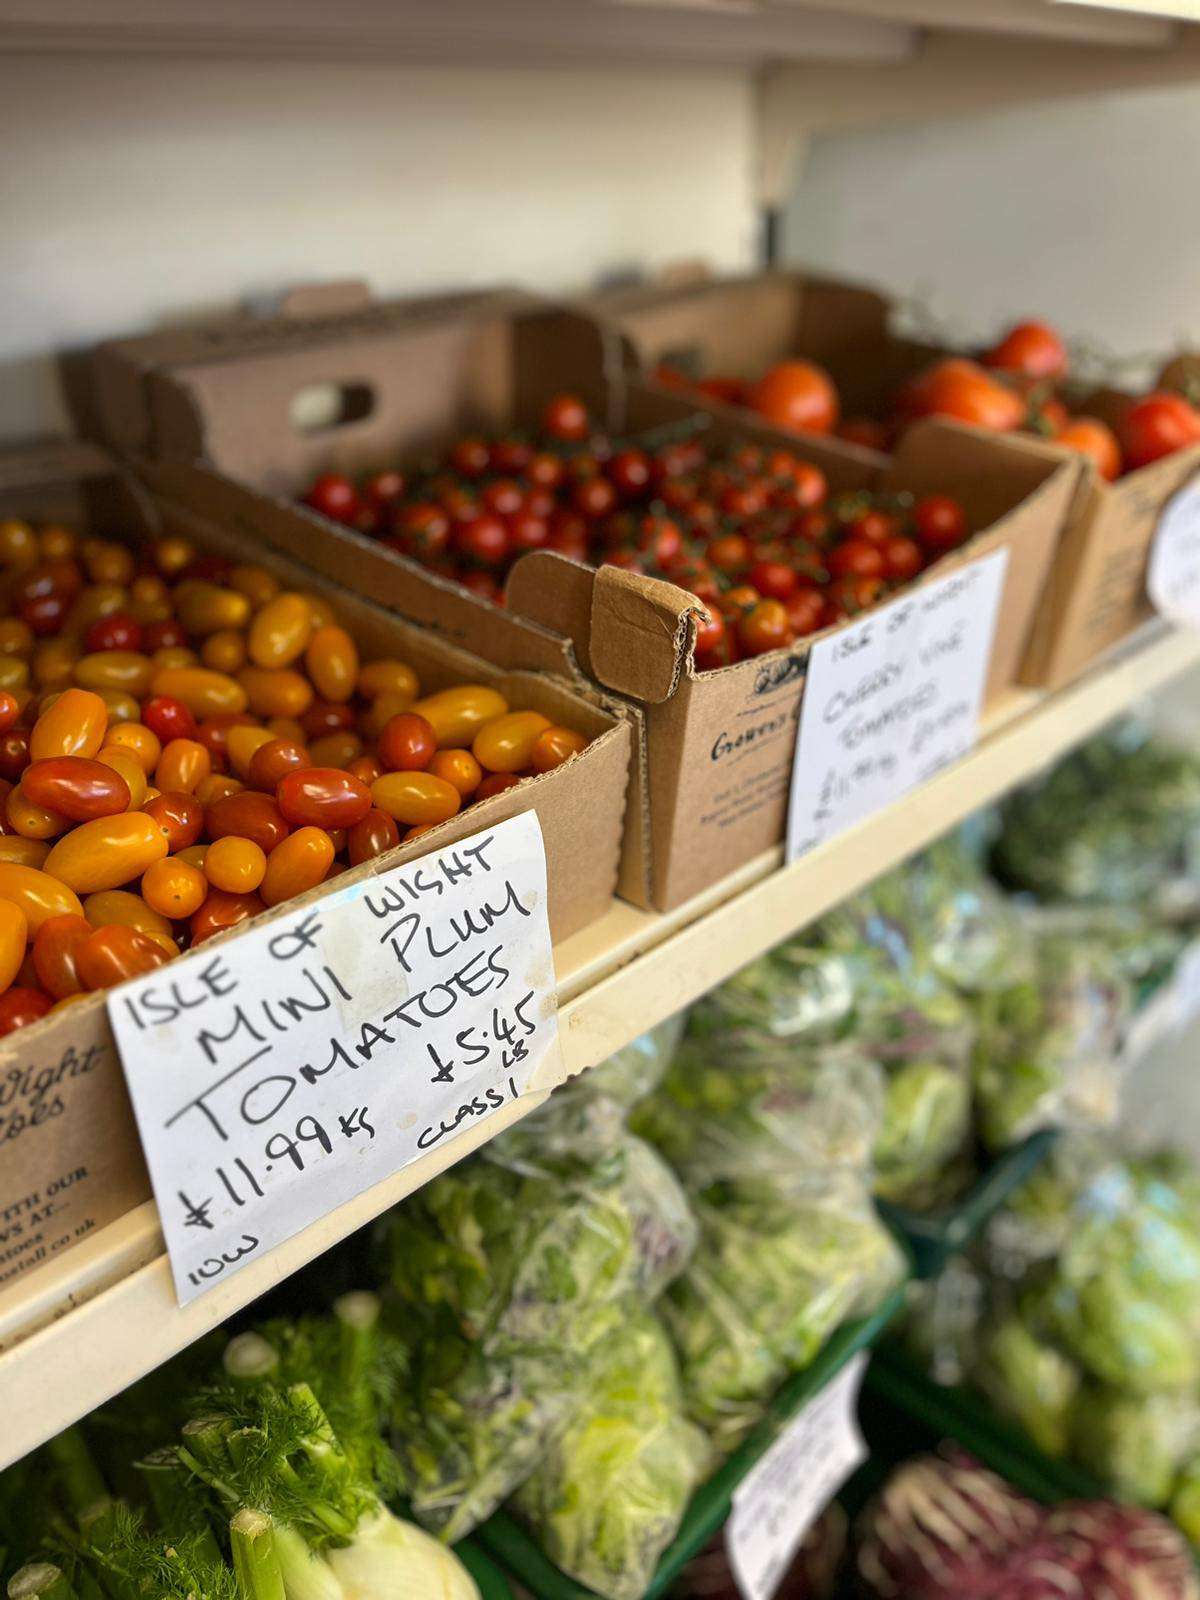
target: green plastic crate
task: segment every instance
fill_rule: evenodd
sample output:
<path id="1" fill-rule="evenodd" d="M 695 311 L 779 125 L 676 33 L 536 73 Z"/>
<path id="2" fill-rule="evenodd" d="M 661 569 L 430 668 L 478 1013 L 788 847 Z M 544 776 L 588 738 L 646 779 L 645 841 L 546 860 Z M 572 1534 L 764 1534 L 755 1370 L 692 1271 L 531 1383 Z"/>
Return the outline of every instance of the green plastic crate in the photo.
<path id="1" fill-rule="evenodd" d="M 734 1491 L 792 1418 L 860 1351 L 873 1345 L 904 1304 L 904 1287 L 900 1287 L 869 1317 L 841 1328 L 830 1339 L 812 1364 L 783 1384 L 759 1425 L 693 1496 L 676 1536 L 661 1558 L 653 1580 L 645 1592 L 647 1600 L 663 1595 L 692 1558 L 701 1552 L 729 1516 Z M 595 1600 L 592 1592 L 562 1573 L 547 1559 L 530 1533 L 516 1520 L 501 1510 L 475 1531 L 472 1538 L 503 1564 L 537 1600 Z"/>
<path id="2" fill-rule="evenodd" d="M 956 1204 L 923 1213 L 879 1199 L 876 1204 L 881 1216 L 910 1252 L 918 1280 L 937 1277 L 949 1259 L 967 1246 L 1010 1195 L 1040 1166 L 1057 1136 L 1056 1130 L 1048 1129 L 1036 1133 L 995 1158 L 964 1197 Z"/>

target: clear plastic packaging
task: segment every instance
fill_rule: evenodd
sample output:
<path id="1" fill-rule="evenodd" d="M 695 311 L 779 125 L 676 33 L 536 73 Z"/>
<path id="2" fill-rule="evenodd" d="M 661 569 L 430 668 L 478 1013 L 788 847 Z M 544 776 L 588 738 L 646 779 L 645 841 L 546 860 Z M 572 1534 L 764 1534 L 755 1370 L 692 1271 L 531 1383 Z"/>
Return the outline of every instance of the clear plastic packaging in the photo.
<path id="1" fill-rule="evenodd" d="M 668 1337 L 653 1313 L 630 1306 L 613 1334 L 596 1345 L 580 1383 L 581 1405 L 551 1442 L 542 1459 L 513 1499 L 513 1510 L 531 1525 L 545 1554 L 562 1571 L 607 1600 L 638 1600 L 652 1577 L 660 1555 L 676 1533 L 689 1500 L 711 1465 L 711 1449 L 703 1432 L 685 1414 L 675 1357 Z"/>

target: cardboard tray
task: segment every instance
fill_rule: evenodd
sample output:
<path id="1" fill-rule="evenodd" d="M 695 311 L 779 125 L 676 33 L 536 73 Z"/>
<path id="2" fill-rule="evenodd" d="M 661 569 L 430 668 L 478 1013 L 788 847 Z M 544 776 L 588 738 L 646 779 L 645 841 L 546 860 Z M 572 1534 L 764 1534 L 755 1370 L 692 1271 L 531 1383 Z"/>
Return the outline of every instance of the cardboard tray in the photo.
<path id="1" fill-rule="evenodd" d="M 757 1428 L 694 1494 L 674 1540 L 663 1553 L 644 1600 L 655 1600 L 670 1588 L 690 1560 L 700 1553 L 729 1515 L 735 1490 L 795 1415 L 836 1376 L 856 1353 L 873 1345 L 903 1306 L 904 1287 L 896 1289 L 872 1316 L 842 1327 L 829 1340 L 811 1365 L 784 1383 Z M 501 1510 L 476 1530 L 471 1539 L 500 1561 L 537 1600 L 595 1600 L 594 1593 L 561 1572 L 549 1561 L 525 1526 Z"/>
<path id="2" fill-rule="evenodd" d="M 420 567 L 294 502 L 318 472 L 331 468 L 359 471 L 404 460 L 466 428 L 530 426 L 555 391 L 574 390 L 609 429 L 632 434 L 702 419 L 717 442 L 752 437 L 796 448 L 796 438 L 758 425 L 743 412 L 716 416 L 677 394 L 630 379 L 613 353 L 611 335 L 594 320 L 508 291 L 463 302 L 388 306 L 284 329 L 271 347 L 181 351 L 161 336 L 101 348 L 96 361 L 112 395 L 116 373 L 155 452 L 179 464 L 204 457 L 209 470 L 192 468 L 191 489 L 177 470 L 175 493 L 220 499 L 224 521 L 246 527 L 339 581 L 352 562 L 357 583 L 382 604 L 411 606 L 421 584 L 431 600 L 463 591 Z M 697 674 L 692 657 L 696 598 L 665 582 L 540 553 L 524 558 L 510 575 L 509 609 L 570 640 L 580 668 L 639 713 L 619 892 L 640 905 L 668 910 L 782 840 L 794 740 L 809 643 L 723 669 Z M 868 486 L 951 492 L 963 501 L 977 536 L 932 569 L 933 576 L 1004 545 L 1011 550 L 989 686 L 992 699 L 1017 681 L 1034 613 L 1081 473 L 1078 461 L 1030 442 L 932 422 L 912 431 L 895 461 L 837 441 L 805 439 L 800 447 L 840 491 Z M 316 384 L 371 398 L 367 413 L 315 434 L 300 432 L 291 420 L 294 397 Z M 479 617 L 499 615 L 476 601 Z"/>
<path id="3" fill-rule="evenodd" d="M 898 335 L 893 329 L 893 305 L 886 296 L 862 285 L 800 272 L 769 272 L 755 275 L 609 292 L 587 302 L 605 328 L 613 361 L 646 378 L 663 362 L 691 375 L 714 372 L 753 379 L 777 361 L 797 354 L 819 362 L 835 377 L 847 414 L 883 415 L 895 388 L 938 356 L 961 353 Z M 1164 506 L 1200 469 L 1200 446 L 1195 446 L 1106 484 L 1087 463 L 1022 665 L 1020 681 L 1034 687 L 1058 688 L 1074 680 L 1102 653 L 1122 640 L 1153 614 L 1145 592 L 1146 564 Z M 1110 390 L 1081 398 L 1081 408 L 1114 423 L 1132 397 Z M 720 411 L 744 417 L 746 412 L 719 406 Z"/>
<path id="4" fill-rule="evenodd" d="M 183 508 L 166 494 L 153 497 L 116 469 L 110 457 L 89 446 L 68 444 L 0 454 L 0 513 L 75 521 L 114 537 L 147 537 L 161 531 L 185 534 L 203 548 L 262 562 L 289 586 L 326 594 L 366 655 L 403 655 L 430 688 L 474 679 L 500 687 L 519 705 L 532 706 L 591 735 L 592 742 L 579 757 L 465 811 L 424 836 L 338 877 L 338 884 L 374 875 L 527 810 L 536 810 L 545 842 L 551 934 L 558 941 L 602 914 L 611 903 L 617 870 L 631 736 L 627 721 L 568 680 L 563 644 L 516 619 L 491 614 L 482 633 L 471 610 L 458 614 L 456 594 L 443 597 L 440 632 L 433 618 L 396 615 L 267 547 L 250 548 L 251 530 L 221 524 L 219 506 Z M 0 1042 L 0 1285 L 7 1283 L 151 1197 L 103 994 L 97 994 Z M 267 915 L 285 914 L 324 893 L 318 888 Z M 469 651 L 473 642 L 493 649 L 489 663 Z"/>
<path id="5" fill-rule="evenodd" d="M 1038 1169 L 1057 1137 L 1057 1131 L 1045 1128 L 991 1159 L 968 1191 L 956 1202 L 924 1213 L 877 1198 L 876 1209 L 904 1244 L 914 1263 L 914 1275 L 918 1280 L 937 1277 L 951 1257 L 965 1249 L 1008 1198 Z"/>

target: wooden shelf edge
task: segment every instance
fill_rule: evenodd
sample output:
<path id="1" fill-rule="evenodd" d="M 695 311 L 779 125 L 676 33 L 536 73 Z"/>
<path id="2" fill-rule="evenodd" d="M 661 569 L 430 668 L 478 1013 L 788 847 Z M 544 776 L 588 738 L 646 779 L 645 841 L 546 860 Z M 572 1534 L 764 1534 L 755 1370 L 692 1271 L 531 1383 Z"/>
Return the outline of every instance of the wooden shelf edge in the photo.
<path id="1" fill-rule="evenodd" d="M 1155 627 L 1083 680 L 1053 697 L 1019 692 L 993 711 L 975 752 L 931 782 L 786 868 L 776 850 L 765 854 L 676 911 L 659 916 L 623 904 L 556 950 L 565 1076 L 588 1069 L 969 816 L 1048 765 L 1148 694 L 1200 662 L 1200 636 Z M 184 1309 L 177 1308 L 153 1205 L 144 1206 L 0 1296 L 0 1391 L 6 1398 L 0 1468 L 106 1400 L 544 1102 L 549 1084 L 342 1206 Z"/>

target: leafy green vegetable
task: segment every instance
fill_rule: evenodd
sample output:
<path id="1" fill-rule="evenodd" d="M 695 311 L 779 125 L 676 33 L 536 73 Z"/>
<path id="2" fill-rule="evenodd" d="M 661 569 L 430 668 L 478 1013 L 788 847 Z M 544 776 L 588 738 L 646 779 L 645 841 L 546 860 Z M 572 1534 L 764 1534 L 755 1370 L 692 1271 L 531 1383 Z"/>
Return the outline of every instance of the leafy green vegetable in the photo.
<path id="1" fill-rule="evenodd" d="M 668 1338 L 652 1313 L 628 1307 L 614 1335 L 595 1346 L 581 1385 L 582 1404 L 515 1497 L 514 1508 L 531 1524 L 548 1556 L 562 1571 L 609 1600 L 635 1600 L 644 1592 L 662 1552 L 676 1532 L 688 1502 L 710 1463 L 710 1449 L 704 1434 L 685 1417 L 675 1360 Z"/>

